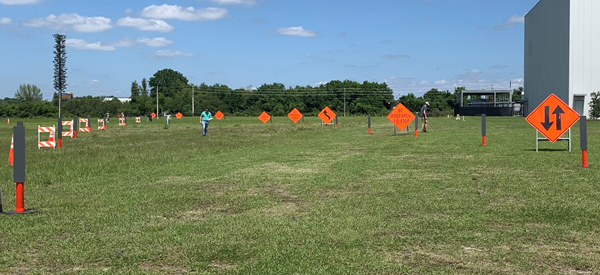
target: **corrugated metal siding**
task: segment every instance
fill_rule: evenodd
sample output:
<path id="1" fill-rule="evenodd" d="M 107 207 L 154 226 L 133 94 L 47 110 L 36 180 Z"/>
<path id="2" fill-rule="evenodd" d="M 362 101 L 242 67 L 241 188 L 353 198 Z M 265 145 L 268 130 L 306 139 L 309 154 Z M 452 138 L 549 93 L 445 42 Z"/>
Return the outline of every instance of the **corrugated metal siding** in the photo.
<path id="1" fill-rule="evenodd" d="M 584 107 L 584 113 L 587 115 L 590 109 L 588 104 L 591 99 L 590 93 L 596 91 L 600 91 L 600 1 L 596 0 L 571 0 L 570 19 L 570 39 L 571 43 L 570 48 L 570 97 L 572 102 L 574 95 L 586 95 Z"/>
<path id="2" fill-rule="evenodd" d="M 533 111 L 549 94 L 554 93 L 567 103 L 570 103 L 569 94 L 569 58 L 570 4 L 568 0 L 541 0 L 525 17 L 525 55 L 524 82 L 525 97 L 529 102 L 529 112 Z"/>

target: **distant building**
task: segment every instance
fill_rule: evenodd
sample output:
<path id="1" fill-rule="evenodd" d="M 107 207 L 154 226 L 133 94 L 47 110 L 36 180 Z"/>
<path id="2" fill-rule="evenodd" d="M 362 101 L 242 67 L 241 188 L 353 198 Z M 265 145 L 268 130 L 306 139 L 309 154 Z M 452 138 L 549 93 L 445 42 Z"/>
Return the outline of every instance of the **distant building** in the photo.
<path id="1" fill-rule="evenodd" d="M 73 93 L 62 93 L 62 100 L 64 101 L 68 101 L 73 99 Z"/>
<path id="2" fill-rule="evenodd" d="M 123 103 L 132 101 L 131 100 L 131 98 L 122 97 L 118 97 L 110 96 L 109 97 L 105 97 L 104 100 L 105 101 L 110 101 L 114 99 L 115 98 L 122 102 Z"/>
<path id="3" fill-rule="evenodd" d="M 541 0 L 525 17 L 524 89 L 525 93 L 524 99 L 528 104 L 527 112 L 531 112 L 545 99 L 551 94 L 555 94 L 581 115 L 588 115 L 591 93 L 600 90 L 600 45 L 600 1 L 596 0 Z"/>

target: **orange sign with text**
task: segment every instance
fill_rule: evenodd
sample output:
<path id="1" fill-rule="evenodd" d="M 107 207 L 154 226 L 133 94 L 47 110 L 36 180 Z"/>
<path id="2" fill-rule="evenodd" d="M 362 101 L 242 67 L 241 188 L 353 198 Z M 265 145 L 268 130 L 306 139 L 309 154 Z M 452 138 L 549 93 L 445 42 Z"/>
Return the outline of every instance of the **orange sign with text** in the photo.
<path id="1" fill-rule="evenodd" d="M 295 123 L 297 123 L 302 117 L 303 116 L 302 113 L 295 108 L 288 114 L 288 117 Z"/>
<path id="2" fill-rule="evenodd" d="M 264 112 L 258 117 L 263 123 L 265 123 L 270 122 L 268 121 L 272 118 L 271 117 L 268 113 Z"/>
<path id="3" fill-rule="evenodd" d="M 180 119 L 184 116 L 179 112 L 175 115 L 176 117 L 176 118 Z"/>
<path id="4" fill-rule="evenodd" d="M 215 118 L 219 119 L 217 120 L 222 120 L 224 116 L 224 115 L 221 111 L 217 111 L 216 115 L 215 113 Z"/>
<path id="5" fill-rule="evenodd" d="M 329 124 L 334 119 L 336 115 L 329 107 L 325 107 L 318 115 L 318 116 L 325 124 Z"/>
<path id="6" fill-rule="evenodd" d="M 532 125 L 535 129 L 544 135 L 550 142 L 555 142 L 580 119 L 580 115 L 566 104 L 560 98 L 553 94 L 551 94 L 548 98 L 541 103 L 526 119 L 528 123 Z"/>
<path id="7" fill-rule="evenodd" d="M 402 104 L 400 103 L 393 109 L 387 117 L 389 121 L 391 121 L 397 128 L 401 130 L 405 130 L 413 121 L 415 119 L 415 115 L 407 108 Z"/>

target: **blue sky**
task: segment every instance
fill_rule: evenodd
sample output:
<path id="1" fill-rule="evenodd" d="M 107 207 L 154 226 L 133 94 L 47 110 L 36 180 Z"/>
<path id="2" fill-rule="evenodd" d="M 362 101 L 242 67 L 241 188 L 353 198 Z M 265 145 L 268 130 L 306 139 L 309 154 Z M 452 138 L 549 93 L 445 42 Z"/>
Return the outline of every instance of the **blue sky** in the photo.
<path id="1" fill-rule="evenodd" d="M 465 86 L 469 89 L 507 89 L 511 81 L 515 87 L 523 84 L 523 46 L 524 34 L 523 17 L 539 0 L 277 0 L 173 0 L 169 1 L 141 0 L 118 1 L 110 0 L 0 0 L 0 98 L 12 97 L 20 84 L 34 84 L 41 88 L 45 99 L 50 98 L 53 92 L 53 34 L 58 32 L 67 34 L 68 91 L 80 96 L 129 96 L 132 81 L 151 77 L 158 69 L 171 68 L 184 74 L 192 83 L 225 84 L 233 89 L 276 82 L 291 86 L 317 85 L 331 80 L 345 80 L 387 82 L 397 95 L 412 93 L 420 95 L 432 88 L 453 90 L 455 86 Z"/>

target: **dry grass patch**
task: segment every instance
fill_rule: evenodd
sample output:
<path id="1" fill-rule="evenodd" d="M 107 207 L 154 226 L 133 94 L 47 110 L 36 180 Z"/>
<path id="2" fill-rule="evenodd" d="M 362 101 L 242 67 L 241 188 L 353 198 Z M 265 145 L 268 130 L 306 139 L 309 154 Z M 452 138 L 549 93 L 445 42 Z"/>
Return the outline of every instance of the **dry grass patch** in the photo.
<path id="1" fill-rule="evenodd" d="M 250 168 L 242 169 L 237 171 L 238 174 L 248 174 L 265 173 L 286 174 L 290 173 L 294 174 L 298 173 L 303 174 L 316 174 L 321 171 L 317 168 L 305 168 L 295 167 L 281 163 L 271 162 L 269 163 L 261 164 L 257 166 Z"/>

